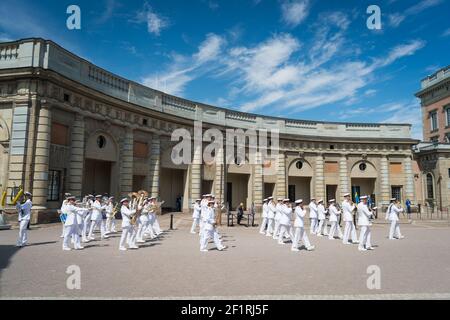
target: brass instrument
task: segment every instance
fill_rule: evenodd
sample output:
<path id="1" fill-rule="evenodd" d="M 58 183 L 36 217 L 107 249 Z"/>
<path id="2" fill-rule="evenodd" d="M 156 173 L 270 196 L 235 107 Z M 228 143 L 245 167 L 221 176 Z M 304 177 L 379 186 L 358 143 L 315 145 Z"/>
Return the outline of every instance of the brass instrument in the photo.
<path id="1" fill-rule="evenodd" d="M 12 200 L 12 205 L 16 205 L 16 204 L 22 196 L 24 192 L 22 185 L 21 187 L 20 185 L 18 193 L 16 195 Z"/>
<path id="2" fill-rule="evenodd" d="M 128 195 L 132 198 L 130 209 L 131 208 L 132 210 L 136 210 L 136 212 L 132 217 L 130 221 L 131 225 L 136 225 L 138 217 L 140 216 L 144 199 L 148 196 L 148 192 L 144 190 L 140 190 L 137 192 L 133 192 Z"/>
<path id="3" fill-rule="evenodd" d="M 1 207 L 4 207 L 6 203 L 7 192 L 5 189 L 2 194 L 0 203 Z"/>

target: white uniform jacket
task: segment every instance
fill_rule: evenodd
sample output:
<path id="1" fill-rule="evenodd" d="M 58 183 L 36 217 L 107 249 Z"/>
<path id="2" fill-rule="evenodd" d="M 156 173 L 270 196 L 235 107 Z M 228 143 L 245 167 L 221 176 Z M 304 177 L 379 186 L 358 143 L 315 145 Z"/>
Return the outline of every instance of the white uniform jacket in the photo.
<path id="1" fill-rule="evenodd" d="M 352 213 L 356 206 L 354 204 L 352 205 L 351 206 L 350 202 L 345 200 L 345 201 L 342 202 L 343 220 L 346 221 L 353 221 L 353 217 Z"/>
<path id="2" fill-rule="evenodd" d="M 98 201 L 94 201 L 94 202 L 92 205 L 92 211 L 91 220 L 97 221 L 98 220 L 102 220 L 102 212 L 105 208 L 105 206 L 102 206 L 100 202 Z"/>
<path id="3" fill-rule="evenodd" d="M 275 206 L 275 215 L 274 219 L 277 221 L 279 221 L 280 218 L 282 213 L 281 212 L 281 208 L 282 204 L 278 203 Z"/>
<path id="4" fill-rule="evenodd" d="M 360 202 L 357 207 L 358 217 L 358 223 L 356 223 L 360 226 L 369 226 L 370 224 L 369 218 L 372 216 L 372 212 L 370 212 L 367 206 L 362 202 Z"/>
<path id="5" fill-rule="evenodd" d="M 273 202 L 270 202 L 268 205 L 268 218 L 270 219 L 274 219 L 276 211 L 276 207 Z"/>
<path id="6" fill-rule="evenodd" d="M 283 205 L 280 206 L 280 213 L 281 213 L 279 221 L 280 225 L 285 225 L 289 226 L 291 224 L 292 208 L 288 207 L 288 206 L 283 204 Z"/>
<path id="7" fill-rule="evenodd" d="M 398 221 L 399 219 L 399 215 L 403 210 L 403 208 L 398 208 L 395 204 L 393 205 L 392 206 L 389 214 L 389 218 L 387 218 L 391 221 Z"/>
<path id="8" fill-rule="evenodd" d="M 264 218 L 268 218 L 268 204 L 266 203 L 264 203 L 262 207 L 262 217 Z"/>
<path id="9" fill-rule="evenodd" d="M 203 220 L 205 230 L 206 230 L 210 231 L 214 229 L 215 219 L 215 215 L 214 208 L 210 207 L 207 207 L 205 211 L 204 215 L 202 215 L 202 222 Z"/>
<path id="10" fill-rule="evenodd" d="M 314 202 L 310 202 L 309 205 L 309 218 L 316 218 L 317 220 L 318 216 L 318 211 L 317 206 Z"/>
<path id="11" fill-rule="evenodd" d="M 127 207 L 124 205 L 123 204 L 121 208 L 122 222 L 122 228 L 125 227 L 127 227 L 131 225 L 130 220 L 132 216 L 132 215 L 136 213 L 136 210 L 132 210 Z"/>
<path id="12" fill-rule="evenodd" d="M 306 214 L 306 211 L 299 206 L 296 206 L 294 211 L 295 217 L 294 226 L 295 228 L 304 227 L 304 220 L 303 220 Z"/>
<path id="13" fill-rule="evenodd" d="M 18 222 L 24 220 L 29 221 L 31 217 L 31 215 L 32 201 L 29 199 L 28 198 L 24 204 L 17 203 L 16 206 L 17 210 L 19 210 Z"/>
<path id="14" fill-rule="evenodd" d="M 107 217 L 108 218 L 112 217 L 112 213 L 114 208 L 113 202 L 109 203 L 105 206 L 105 209 Z"/>
<path id="15" fill-rule="evenodd" d="M 335 205 L 330 205 L 328 209 L 330 215 L 329 217 L 329 221 L 332 222 L 337 222 L 338 220 L 338 215 L 340 215 L 341 211 L 337 209 Z"/>
<path id="16" fill-rule="evenodd" d="M 67 215 L 66 221 L 65 221 L 64 225 L 66 226 L 77 225 L 81 225 L 83 221 L 78 218 L 84 214 L 88 209 L 82 208 L 77 207 L 71 204 L 67 204 L 63 206 L 65 211 L 64 211 Z"/>
<path id="17" fill-rule="evenodd" d="M 326 210 L 323 204 L 321 204 L 321 203 L 317 205 L 318 219 L 321 220 L 325 220 L 326 218 Z"/>
<path id="18" fill-rule="evenodd" d="M 200 218 L 201 210 L 202 209 L 200 204 L 196 203 L 194 205 L 192 218 L 196 219 Z"/>

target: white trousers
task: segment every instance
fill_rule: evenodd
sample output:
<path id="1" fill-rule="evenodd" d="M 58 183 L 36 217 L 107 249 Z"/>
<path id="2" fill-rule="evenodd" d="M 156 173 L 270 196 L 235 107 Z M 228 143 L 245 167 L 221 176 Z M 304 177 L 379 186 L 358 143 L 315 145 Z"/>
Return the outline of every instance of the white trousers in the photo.
<path id="1" fill-rule="evenodd" d="M 357 235 L 355 226 L 353 222 L 354 221 L 345 221 L 345 227 L 344 232 L 343 243 L 348 243 L 348 241 L 351 235 L 352 244 L 353 243 L 357 242 Z"/>
<path id="2" fill-rule="evenodd" d="M 82 237 L 84 239 L 86 239 L 86 235 L 88 234 L 91 222 L 90 218 L 91 216 L 91 214 L 89 214 L 85 216 L 83 220 Z"/>
<path id="3" fill-rule="evenodd" d="M 19 234 L 18 238 L 17 243 L 18 246 L 22 246 L 26 244 L 28 240 L 28 232 L 27 228 L 29 221 L 30 220 L 21 220 L 19 223 Z"/>
<path id="4" fill-rule="evenodd" d="M 267 226 L 266 235 L 272 235 L 274 227 L 274 219 L 272 218 L 268 218 Z"/>
<path id="5" fill-rule="evenodd" d="M 262 234 L 266 233 L 265 232 L 266 225 L 268 224 L 268 218 L 264 217 L 262 219 L 260 230 L 259 232 Z"/>
<path id="6" fill-rule="evenodd" d="M 399 222 L 400 221 L 392 220 L 391 222 L 389 234 L 389 239 L 399 238 L 402 236 L 400 231 Z"/>
<path id="7" fill-rule="evenodd" d="M 154 231 L 157 235 L 162 232 L 162 231 L 159 224 L 158 219 L 157 220 L 156 215 L 152 226 L 154 230 Z"/>
<path id="8" fill-rule="evenodd" d="M 81 246 L 79 236 L 79 232 L 77 223 L 72 225 L 64 227 L 64 231 L 63 248 L 69 248 L 70 246 L 69 241 L 70 243 L 69 239 L 73 238 L 74 244 L 74 248 L 80 248 Z"/>
<path id="9" fill-rule="evenodd" d="M 295 228 L 294 229 L 294 235 L 292 243 L 292 248 L 298 248 L 300 240 L 302 240 L 306 248 L 309 248 L 311 245 L 309 241 L 309 239 L 305 231 L 304 227 L 297 227 Z"/>
<path id="10" fill-rule="evenodd" d="M 137 231 L 136 238 L 139 241 L 144 241 L 144 234 L 149 224 L 149 222 L 148 220 L 143 222 L 139 222 Z M 153 230 L 152 231 L 153 233 Z"/>
<path id="11" fill-rule="evenodd" d="M 220 240 L 219 235 L 215 229 L 211 230 L 203 230 L 202 232 L 202 236 L 200 242 L 200 250 L 203 250 L 207 248 L 208 242 L 209 239 L 213 239 L 215 245 L 218 249 L 222 248 L 222 244 Z"/>
<path id="12" fill-rule="evenodd" d="M 65 227 L 64 223 L 62 223 L 62 230 L 61 237 L 64 237 Z"/>
<path id="13" fill-rule="evenodd" d="M 311 222 L 310 229 L 310 234 L 315 234 L 317 232 L 318 224 L 318 219 L 316 218 L 310 218 Z"/>
<path id="14" fill-rule="evenodd" d="M 111 232 L 116 232 L 115 223 L 115 218 L 113 217 L 109 217 L 108 219 L 107 217 L 106 224 L 106 232 L 110 233 Z"/>
<path id="15" fill-rule="evenodd" d="M 125 244 L 128 238 L 128 236 L 132 228 L 132 226 L 124 226 L 126 227 L 122 227 L 122 234 L 120 240 L 119 248 L 125 247 Z"/>
<path id="16" fill-rule="evenodd" d="M 130 248 L 131 247 L 136 246 L 137 230 L 137 226 L 132 225 L 129 231 L 127 238 L 127 242 Z"/>
<path id="17" fill-rule="evenodd" d="M 338 233 L 338 236 L 341 240 L 343 237 L 342 231 L 337 221 L 332 221 L 331 224 L 329 235 L 328 234 L 329 239 L 334 239 L 334 236 L 337 230 Z"/>
<path id="18" fill-rule="evenodd" d="M 292 229 L 290 225 L 288 225 L 280 224 L 279 231 L 278 239 L 278 243 L 282 244 L 283 242 L 284 244 L 283 237 L 286 235 L 284 234 L 289 234 L 292 240 L 294 236 L 292 233 Z"/>
<path id="19" fill-rule="evenodd" d="M 277 239 L 278 237 L 279 232 L 280 228 L 280 225 L 279 220 L 275 220 L 274 218 L 275 222 L 275 226 L 273 232 L 273 239 Z"/>
<path id="20" fill-rule="evenodd" d="M 367 248 L 371 247 L 371 233 L 370 226 L 361 226 L 360 237 L 359 244 L 359 248 Z"/>
<path id="21" fill-rule="evenodd" d="M 193 221 L 190 232 L 193 233 L 195 233 L 195 231 L 198 225 L 199 225 L 199 220 L 201 219 L 197 218 L 193 218 Z"/>
<path id="22" fill-rule="evenodd" d="M 316 234 L 318 235 L 323 234 L 323 235 L 327 236 L 328 234 L 327 224 L 326 219 L 322 219 L 320 220 L 318 225 Z M 323 233 L 322 234 L 322 229 L 323 229 Z"/>
<path id="23" fill-rule="evenodd" d="M 93 237 L 93 233 L 95 229 L 99 227 L 101 232 L 101 237 L 102 239 L 105 235 L 105 224 L 103 220 L 92 220 L 91 223 L 88 238 L 89 238 Z"/>

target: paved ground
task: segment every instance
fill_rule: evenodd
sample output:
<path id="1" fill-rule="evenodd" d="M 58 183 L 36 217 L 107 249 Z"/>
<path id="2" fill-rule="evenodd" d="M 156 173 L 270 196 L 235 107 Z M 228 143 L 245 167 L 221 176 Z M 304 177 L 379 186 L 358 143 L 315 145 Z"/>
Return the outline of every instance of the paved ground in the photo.
<path id="1" fill-rule="evenodd" d="M 373 227 L 373 243 L 376 247 L 375 251 L 359 252 L 355 245 L 344 246 L 339 240 L 330 241 L 325 238 L 310 237 L 311 242 L 317 247 L 315 251 L 290 252 L 290 245 L 280 246 L 270 238 L 260 235 L 255 228 L 235 227 L 221 227 L 224 243 L 230 247 L 224 252 L 213 250 L 206 253 L 199 252 L 198 236 L 188 233 L 190 218 L 186 215 L 179 215 L 175 220 L 176 230 L 169 231 L 158 240 L 149 241 L 138 250 L 122 252 L 118 250 L 119 233 L 108 240 L 90 242 L 83 251 L 61 251 L 60 224 L 34 228 L 29 233 L 30 245 L 19 250 L 15 246 L 17 230 L 0 231 L 0 298 L 16 297 L 93 298 L 99 297 L 150 298 L 201 298 L 205 297 L 226 298 L 292 298 L 308 299 L 323 298 L 419 298 L 450 298 L 450 229 L 447 225 L 411 224 L 402 224 L 402 230 L 407 239 L 390 242 L 386 237 L 388 225 L 378 224 Z M 66 286 L 67 277 L 66 270 L 69 265 L 78 265 L 81 270 L 81 290 L 69 290 Z M 366 283 L 368 277 L 367 268 L 371 265 L 378 265 L 381 271 L 381 290 L 368 290 Z M 167 214 L 161 221 L 162 228 L 167 228 L 169 224 Z"/>

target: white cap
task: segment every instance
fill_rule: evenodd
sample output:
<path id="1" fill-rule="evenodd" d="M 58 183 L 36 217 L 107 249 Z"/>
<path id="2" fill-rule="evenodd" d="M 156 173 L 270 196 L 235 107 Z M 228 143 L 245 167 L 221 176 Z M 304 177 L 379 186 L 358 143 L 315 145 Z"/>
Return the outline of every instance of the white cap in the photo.
<path id="1" fill-rule="evenodd" d="M 322 202 L 323 204 L 323 199 L 321 199 L 317 202 L 320 203 Z"/>
<path id="2" fill-rule="evenodd" d="M 262 202 L 265 202 L 269 199 L 266 198 L 262 200 L 264 201 Z"/>
<path id="3" fill-rule="evenodd" d="M 283 201 L 283 198 L 277 198 L 277 201 Z"/>
<path id="4" fill-rule="evenodd" d="M 312 201 L 317 199 L 313 197 L 310 199 Z"/>
<path id="5" fill-rule="evenodd" d="M 194 201 L 199 201 L 203 200 L 199 198 Z"/>
<path id="6" fill-rule="evenodd" d="M 345 193 L 343 196 L 345 197 L 350 196 L 350 193 Z"/>
<path id="7" fill-rule="evenodd" d="M 367 196 L 363 195 L 365 196 L 361 196 L 360 199 L 362 200 L 363 199 L 367 199 Z"/>
<path id="8" fill-rule="evenodd" d="M 209 200 L 208 203 L 215 203 L 215 201 L 211 200 Z"/>
<path id="9" fill-rule="evenodd" d="M 266 199 L 271 200 L 274 198 L 271 196 Z"/>
<path id="10" fill-rule="evenodd" d="M 24 195 L 27 196 L 31 196 L 33 195 L 29 192 L 25 192 Z"/>
<path id="11" fill-rule="evenodd" d="M 110 196 L 109 199 L 109 200 L 113 200 L 115 197 L 114 196 Z"/>
<path id="12" fill-rule="evenodd" d="M 126 201 L 130 201 L 129 200 L 128 198 L 124 198 L 119 202 L 122 203 Z"/>
<path id="13" fill-rule="evenodd" d="M 285 198 L 284 200 L 283 198 L 283 202 L 288 202 L 291 200 L 289 198 Z"/>
<path id="14" fill-rule="evenodd" d="M 398 200 L 394 197 L 390 199 L 390 201 L 394 201 Z"/>
<path id="15" fill-rule="evenodd" d="M 332 203 L 330 202 L 335 202 L 335 199 L 331 199 L 327 202 Z"/>
<path id="16" fill-rule="evenodd" d="M 301 199 L 299 199 L 294 202 L 297 204 L 299 204 L 303 203 L 303 200 Z"/>
<path id="17" fill-rule="evenodd" d="M 101 195 L 96 195 L 95 198 L 101 198 L 103 196 Z"/>
<path id="18" fill-rule="evenodd" d="M 76 197 L 74 196 L 69 196 L 68 195 L 67 200 L 76 200 Z"/>

